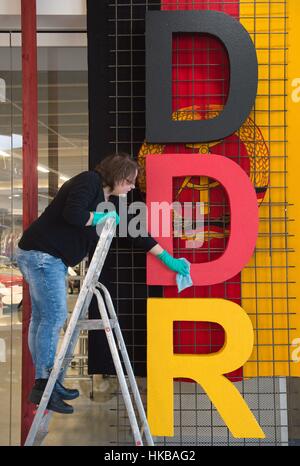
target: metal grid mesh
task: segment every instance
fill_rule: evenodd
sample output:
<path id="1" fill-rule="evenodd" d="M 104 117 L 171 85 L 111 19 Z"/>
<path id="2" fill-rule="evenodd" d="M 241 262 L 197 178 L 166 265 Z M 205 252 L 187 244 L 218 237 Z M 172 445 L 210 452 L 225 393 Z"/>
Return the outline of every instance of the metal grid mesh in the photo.
<path id="1" fill-rule="evenodd" d="M 197 384 L 177 381 L 175 385 L 175 438 L 156 439 L 158 444 L 177 445 L 285 444 L 287 440 L 286 397 L 285 379 L 275 376 L 290 375 L 290 358 L 288 347 L 291 343 L 290 334 L 294 324 L 289 306 L 289 268 L 293 266 L 289 258 L 291 251 L 288 246 L 289 224 L 286 173 L 286 124 L 287 12 L 287 1 L 250 1 L 246 2 L 204 1 L 185 1 L 185 8 L 193 9 L 199 7 L 229 12 L 226 8 L 246 26 L 255 43 L 259 60 L 259 86 L 256 103 L 251 116 L 251 122 L 247 120 L 244 131 L 250 133 L 248 146 L 241 130 L 230 140 L 221 141 L 218 145 L 169 146 L 164 152 L 177 152 L 216 153 L 233 158 L 251 175 L 260 204 L 260 230 L 255 254 L 242 273 L 218 287 L 210 286 L 200 291 L 193 287 L 191 296 L 217 296 L 237 302 L 246 310 L 253 322 L 256 340 L 252 357 L 243 369 L 231 376 L 252 410 L 266 434 L 266 440 L 238 440 L 233 438 L 206 395 Z M 111 150 L 125 150 L 137 156 L 144 141 L 145 125 L 145 70 L 144 17 L 147 10 L 161 10 L 161 1 L 109 1 L 110 138 Z M 189 47 L 185 49 L 187 35 L 177 34 L 176 54 L 173 47 L 173 118 L 179 118 L 178 109 L 190 107 L 182 117 L 198 113 L 202 119 L 212 117 L 220 111 L 226 100 L 229 76 L 226 54 L 218 40 L 195 34 L 189 36 Z M 145 284 L 145 263 L 143 253 L 119 247 L 117 242 L 115 252 L 116 301 L 119 315 L 131 316 L 132 327 L 128 328 L 129 348 L 134 364 L 142 362 L 145 355 L 145 296 L 161 295 L 159 288 L 149 290 Z M 191 250 L 189 260 L 206 261 L 221 255 L 226 246 L 230 224 L 228 204 L 224 190 L 218 187 L 218 195 L 214 196 L 213 180 L 199 178 L 189 182 L 200 185 L 202 189 L 191 188 L 193 202 L 199 201 L 199 191 L 206 210 L 206 241 L 201 249 Z M 211 323 L 206 329 L 200 328 L 204 339 L 199 344 L 204 352 L 215 351 L 222 346 L 222 329 Z M 125 444 L 131 441 L 123 404 L 118 397 L 116 409 L 118 415 L 117 430 L 117 444 Z M 188 76 L 185 94 L 179 88 L 181 67 L 185 67 Z M 257 164 L 262 143 L 272 163 Z M 182 2 L 164 2 L 166 9 L 178 9 Z M 175 179 L 173 189 L 175 198 L 183 180 Z M 174 244 L 176 254 L 181 255 L 182 244 L 178 238 Z M 132 284 L 131 295 L 126 297 L 128 284 Z M 169 289 L 162 292 L 166 297 L 171 295 Z M 254 124 L 259 130 L 251 135 Z M 182 330 L 179 324 L 176 330 L 179 336 Z M 220 334 L 216 342 L 214 334 Z M 197 54 L 201 59 L 194 61 Z M 249 163 L 249 149 L 252 159 Z M 262 182 L 267 179 L 267 186 Z M 208 332 L 208 339 L 203 335 Z"/>

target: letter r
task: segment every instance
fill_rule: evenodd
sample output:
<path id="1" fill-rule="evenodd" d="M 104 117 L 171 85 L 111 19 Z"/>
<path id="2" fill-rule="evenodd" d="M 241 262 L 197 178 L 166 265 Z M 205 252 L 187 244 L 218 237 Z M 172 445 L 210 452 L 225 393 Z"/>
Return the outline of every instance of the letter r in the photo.
<path id="1" fill-rule="evenodd" d="M 173 436 L 173 378 L 191 378 L 201 385 L 213 403 L 234 437 L 239 438 L 265 438 L 264 433 L 246 403 L 237 389 L 223 374 L 233 371 L 241 366 L 247 361 L 251 354 L 253 346 L 253 328 L 250 319 L 241 307 L 233 302 L 221 299 L 175 298 L 150 298 L 147 302 L 148 353 L 147 357 L 148 409 L 148 418 L 152 434 L 158 436 Z M 216 353 L 204 354 L 173 354 L 173 321 L 198 321 L 215 322 L 223 326 L 226 334 L 226 342 L 223 348 Z"/>

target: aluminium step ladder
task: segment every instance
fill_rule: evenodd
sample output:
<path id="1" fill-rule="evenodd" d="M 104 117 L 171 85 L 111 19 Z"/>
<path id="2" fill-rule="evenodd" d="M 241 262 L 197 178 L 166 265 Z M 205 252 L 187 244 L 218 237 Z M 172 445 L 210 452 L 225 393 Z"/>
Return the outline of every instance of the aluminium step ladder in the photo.
<path id="1" fill-rule="evenodd" d="M 103 227 L 97 246 L 90 264 L 68 325 L 59 351 L 55 359 L 54 365 L 50 375 L 24 446 L 41 445 L 48 432 L 48 428 L 52 412 L 46 409 L 55 384 L 58 378 L 62 382 L 68 367 L 72 359 L 77 341 L 81 330 L 104 330 L 106 335 L 114 363 L 122 394 L 128 415 L 136 447 L 144 445 L 142 438 L 144 433 L 147 445 L 154 445 L 143 405 L 128 355 L 119 324 L 109 292 L 98 280 L 114 235 L 116 226 L 114 218 L 108 218 Z M 101 319 L 88 320 L 88 308 L 94 294 L 97 299 Z M 140 431 L 128 386 L 129 382 L 141 423 Z M 120 358 L 119 351 L 121 354 L 128 378 L 127 383 Z M 104 296 L 103 300 L 100 289 Z"/>

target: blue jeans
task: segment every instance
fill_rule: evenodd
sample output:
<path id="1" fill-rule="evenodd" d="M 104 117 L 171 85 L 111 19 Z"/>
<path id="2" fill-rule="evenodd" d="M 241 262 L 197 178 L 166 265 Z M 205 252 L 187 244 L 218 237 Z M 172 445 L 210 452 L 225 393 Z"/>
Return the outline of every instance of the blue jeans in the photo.
<path id="1" fill-rule="evenodd" d="M 66 283 L 67 267 L 60 259 L 43 252 L 33 250 L 27 251 L 17 248 L 16 255 L 17 264 L 29 286 L 31 302 L 31 316 L 28 337 L 28 343 L 35 369 L 35 379 L 48 378 L 54 362 L 60 331 L 67 317 L 67 294 Z"/>

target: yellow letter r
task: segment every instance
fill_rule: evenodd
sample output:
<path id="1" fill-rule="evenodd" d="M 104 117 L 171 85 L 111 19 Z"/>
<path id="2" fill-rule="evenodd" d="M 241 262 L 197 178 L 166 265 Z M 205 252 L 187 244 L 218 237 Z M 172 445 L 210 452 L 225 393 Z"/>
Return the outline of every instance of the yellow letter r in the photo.
<path id="1" fill-rule="evenodd" d="M 251 321 L 245 311 L 238 304 L 222 299 L 182 298 L 150 298 L 147 302 L 148 325 L 147 323 L 148 341 L 147 372 L 148 376 L 148 417 L 152 434 L 158 436 L 173 436 L 173 378 L 191 378 L 201 385 L 235 438 L 265 438 L 264 433 L 238 390 L 224 375 L 242 366 L 249 358 L 252 352 L 253 344 L 253 329 Z M 215 353 L 207 354 L 173 354 L 173 321 L 198 321 L 215 322 L 223 326 L 226 336 L 225 343 L 221 350 Z"/>

